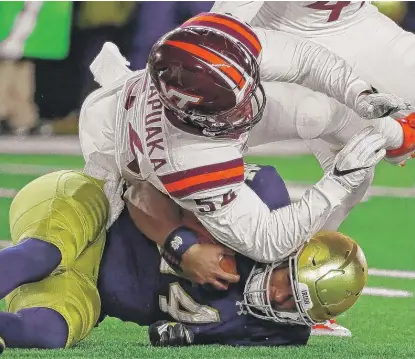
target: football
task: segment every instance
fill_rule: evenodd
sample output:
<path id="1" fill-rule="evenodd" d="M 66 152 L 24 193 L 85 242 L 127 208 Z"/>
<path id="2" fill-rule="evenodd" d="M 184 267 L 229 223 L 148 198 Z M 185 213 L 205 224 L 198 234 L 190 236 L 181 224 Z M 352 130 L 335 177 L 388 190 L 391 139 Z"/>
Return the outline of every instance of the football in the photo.
<path id="1" fill-rule="evenodd" d="M 198 238 L 200 243 L 209 243 L 224 247 L 224 245 L 215 240 L 212 236 L 203 226 L 194 215 L 194 214 L 188 211 L 183 211 L 183 225 L 193 230 L 198 234 Z M 221 257 L 220 262 L 220 266 L 222 269 L 224 271 L 231 274 L 238 274 L 237 271 L 235 256 L 226 254 Z"/>

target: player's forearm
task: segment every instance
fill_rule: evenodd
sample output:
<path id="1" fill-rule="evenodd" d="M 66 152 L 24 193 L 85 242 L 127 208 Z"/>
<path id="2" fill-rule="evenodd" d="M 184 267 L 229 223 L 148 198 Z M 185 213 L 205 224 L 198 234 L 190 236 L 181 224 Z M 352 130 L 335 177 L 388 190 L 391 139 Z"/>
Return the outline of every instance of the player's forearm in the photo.
<path id="1" fill-rule="evenodd" d="M 334 210 L 349 193 L 339 183 L 326 176 L 306 192 L 299 202 L 271 211 L 266 206 L 249 188 L 243 187 L 239 193 L 232 207 L 221 213 L 217 212 L 213 215 L 198 215 L 199 219 L 208 231 L 219 241 L 238 252 L 259 262 L 274 262 L 285 258 L 308 240 L 322 228 L 328 218 Z"/>
<path id="2" fill-rule="evenodd" d="M 170 198 L 163 194 L 146 181 L 136 183 L 132 186 L 128 188 L 124 195 L 124 199 L 126 203 L 130 215 L 137 228 L 150 239 L 160 246 L 164 246 L 166 240 L 170 233 L 171 233 L 183 224 L 179 208 Z"/>
<path id="3" fill-rule="evenodd" d="M 186 268 L 182 266 L 184 254 L 194 245 L 198 243 L 198 238 L 195 232 L 183 225 L 183 220 L 180 212 L 180 208 L 170 198 L 159 191 L 147 181 L 136 182 L 136 183 L 128 188 L 124 195 L 124 201 L 126 202 L 129 214 L 137 228 L 149 239 L 154 242 L 160 247 L 162 255 L 169 265 L 177 271 L 183 270 L 185 273 Z"/>
<path id="4" fill-rule="evenodd" d="M 318 232 L 322 229 L 329 217 L 337 207 L 349 194 L 343 187 L 328 177 L 324 177 L 322 180 L 305 192 L 300 201 L 277 210 L 272 211 L 267 219 L 267 227 L 260 251 L 264 257 L 266 262 L 271 262 L 285 258 L 299 247 L 312 238 Z"/>
<path id="5" fill-rule="evenodd" d="M 324 47 L 316 43 L 284 33 L 272 30 L 259 29 L 255 28 L 263 46 L 262 58 L 260 63 L 261 73 L 261 78 L 266 81 L 292 82 L 306 86 L 313 90 L 326 94 L 353 109 L 358 95 L 365 91 L 371 91 L 370 86 L 355 74 L 352 67 L 344 60 Z"/>

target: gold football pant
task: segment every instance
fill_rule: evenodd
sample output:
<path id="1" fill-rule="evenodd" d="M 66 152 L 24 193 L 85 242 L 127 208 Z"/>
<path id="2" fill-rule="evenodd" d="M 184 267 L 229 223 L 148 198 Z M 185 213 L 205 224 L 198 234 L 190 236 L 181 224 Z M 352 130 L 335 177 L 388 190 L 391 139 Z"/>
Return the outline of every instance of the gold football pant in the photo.
<path id="1" fill-rule="evenodd" d="M 41 307 L 53 309 L 64 318 L 68 326 L 68 335 L 66 347 L 70 347 L 86 337 L 95 325 L 99 317 L 101 304 L 97 286 L 98 271 L 105 243 L 106 225 L 109 205 L 103 190 L 104 183 L 77 171 L 59 171 L 38 178 L 23 188 L 14 199 L 10 208 L 10 230 L 13 243 L 17 244 L 28 238 L 36 238 L 55 245 L 61 252 L 61 263 L 48 277 L 38 282 L 26 284 L 17 288 L 6 297 L 7 310 L 14 313 L 25 308 Z"/>

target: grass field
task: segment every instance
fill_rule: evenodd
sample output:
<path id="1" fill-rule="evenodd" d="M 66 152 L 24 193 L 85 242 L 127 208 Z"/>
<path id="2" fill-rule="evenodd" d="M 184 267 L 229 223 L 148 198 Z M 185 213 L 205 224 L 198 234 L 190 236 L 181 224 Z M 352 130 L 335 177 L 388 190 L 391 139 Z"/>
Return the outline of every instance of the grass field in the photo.
<path id="1" fill-rule="evenodd" d="M 101 358 L 206 358 L 210 357 L 223 358 L 313 358 L 317 359 L 332 358 L 415 358 L 415 344 L 412 340 L 415 334 L 415 302 L 412 296 L 415 291 L 415 237 L 414 233 L 415 194 L 415 166 L 415 162 L 402 169 L 383 164 L 379 166 L 374 185 L 381 187 L 380 195 L 373 196 L 356 208 L 342 226 L 341 230 L 356 239 L 365 251 L 370 269 L 399 270 L 395 274 L 412 278 L 385 277 L 385 271 L 380 271 L 381 276 L 370 275 L 368 286 L 378 288 L 389 288 L 395 296 L 387 297 L 363 295 L 355 307 L 340 318 L 339 322 L 352 330 L 354 338 L 331 338 L 313 337 L 306 348 L 234 348 L 221 346 L 195 347 L 180 349 L 159 349 L 149 347 L 146 328 L 108 318 L 99 328 L 95 329 L 90 337 L 73 349 L 56 351 L 16 350 L 8 350 L 2 355 L 7 358 Z M 83 163 L 81 158 L 74 156 L 46 156 L 0 155 L 0 239 L 8 239 L 8 207 L 14 192 L 39 175 L 56 169 L 67 168 L 81 168 Z M 273 164 L 277 167 L 284 179 L 291 182 L 308 184 L 316 181 L 320 178 L 321 172 L 314 159 L 309 156 L 273 159 L 267 158 L 249 158 L 250 162 Z M 393 188 L 398 189 L 399 196 L 394 198 Z M 410 297 L 395 297 L 400 294 Z"/>

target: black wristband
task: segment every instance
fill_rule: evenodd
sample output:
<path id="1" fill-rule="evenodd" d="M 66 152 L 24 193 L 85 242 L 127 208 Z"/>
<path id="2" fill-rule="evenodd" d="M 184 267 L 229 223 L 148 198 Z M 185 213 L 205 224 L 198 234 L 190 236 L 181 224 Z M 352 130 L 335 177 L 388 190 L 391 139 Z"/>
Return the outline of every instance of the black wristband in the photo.
<path id="1" fill-rule="evenodd" d="M 195 233 L 191 230 L 183 226 L 176 229 L 169 234 L 161 250 L 161 254 L 168 264 L 176 271 L 181 271 L 180 265 L 181 263 L 183 254 L 192 246 L 198 243 L 198 239 Z"/>

